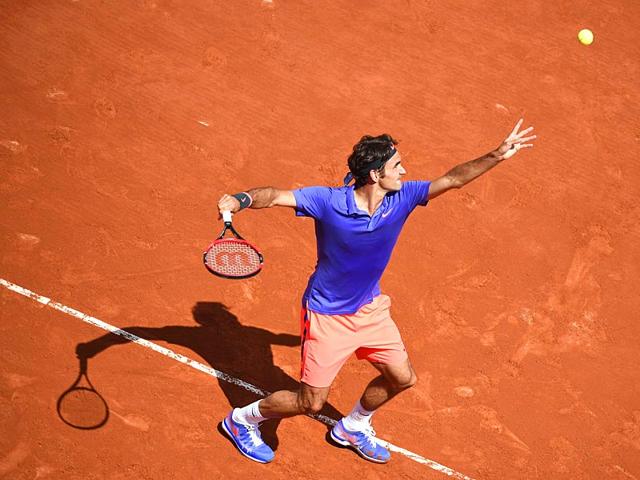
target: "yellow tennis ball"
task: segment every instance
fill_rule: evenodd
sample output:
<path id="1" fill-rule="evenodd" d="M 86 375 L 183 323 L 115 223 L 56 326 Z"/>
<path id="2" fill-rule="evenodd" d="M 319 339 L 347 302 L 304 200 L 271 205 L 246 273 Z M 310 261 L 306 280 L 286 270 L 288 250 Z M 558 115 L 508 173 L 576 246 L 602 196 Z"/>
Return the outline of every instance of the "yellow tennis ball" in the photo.
<path id="1" fill-rule="evenodd" d="M 578 34 L 578 38 L 580 42 L 584 45 L 589 45 L 593 43 L 594 39 L 594 35 L 592 31 L 588 29 L 582 29 Z"/>

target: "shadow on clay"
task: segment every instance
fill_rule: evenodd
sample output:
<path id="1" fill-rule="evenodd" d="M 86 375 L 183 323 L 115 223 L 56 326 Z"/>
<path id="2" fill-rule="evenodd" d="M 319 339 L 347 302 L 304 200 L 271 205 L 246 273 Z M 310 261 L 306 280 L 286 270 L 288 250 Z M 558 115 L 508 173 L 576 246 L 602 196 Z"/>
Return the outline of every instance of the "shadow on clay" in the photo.
<path id="1" fill-rule="evenodd" d="M 274 364 L 271 345 L 298 347 L 300 343 L 299 336 L 287 334 L 275 334 L 265 329 L 242 325 L 236 316 L 230 312 L 225 305 L 219 302 L 197 302 L 191 311 L 197 326 L 188 326 L 178 325 L 159 327 L 130 326 L 122 329 L 148 341 L 162 341 L 191 349 L 213 368 L 272 392 L 280 390 L 298 390 L 300 383 Z M 80 358 L 92 358 L 111 346 L 131 343 L 128 339 L 118 335 L 108 333 L 86 343 L 77 344 L 76 352 Z M 218 378 L 219 385 L 232 407 L 243 406 L 258 399 L 258 395 Z M 267 420 L 260 427 L 264 441 L 275 450 L 279 442 L 276 433 L 280 420 Z M 334 419 L 339 419 L 343 415 L 328 402 L 320 413 Z"/>

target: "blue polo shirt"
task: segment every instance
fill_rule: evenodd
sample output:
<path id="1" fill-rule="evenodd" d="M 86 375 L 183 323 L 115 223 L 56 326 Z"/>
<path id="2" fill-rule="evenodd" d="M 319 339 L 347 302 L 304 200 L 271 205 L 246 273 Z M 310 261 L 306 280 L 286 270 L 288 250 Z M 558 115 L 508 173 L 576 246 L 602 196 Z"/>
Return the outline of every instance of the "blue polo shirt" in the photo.
<path id="1" fill-rule="evenodd" d="M 371 216 L 357 207 L 354 195 L 354 187 L 310 187 L 293 190 L 296 201 L 296 215 L 312 217 L 315 221 L 318 260 L 315 270 L 309 280 L 303 299 L 304 304 L 311 310 L 325 314 L 353 314 L 380 294 L 379 281 L 388 263 L 404 223 L 416 206 L 427 204 L 430 181 L 406 181 L 399 191 L 387 194 L 378 210 Z"/>

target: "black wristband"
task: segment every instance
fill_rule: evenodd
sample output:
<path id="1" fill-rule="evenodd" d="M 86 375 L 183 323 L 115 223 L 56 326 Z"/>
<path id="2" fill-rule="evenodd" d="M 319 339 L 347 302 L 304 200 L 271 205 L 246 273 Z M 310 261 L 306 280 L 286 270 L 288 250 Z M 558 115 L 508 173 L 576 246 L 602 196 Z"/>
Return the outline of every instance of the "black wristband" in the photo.
<path id="1" fill-rule="evenodd" d="M 252 199 L 250 195 L 249 194 L 245 192 L 240 192 L 242 193 L 237 193 L 232 195 L 232 197 L 236 198 L 240 203 L 240 210 L 250 207 L 252 203 Z"/>

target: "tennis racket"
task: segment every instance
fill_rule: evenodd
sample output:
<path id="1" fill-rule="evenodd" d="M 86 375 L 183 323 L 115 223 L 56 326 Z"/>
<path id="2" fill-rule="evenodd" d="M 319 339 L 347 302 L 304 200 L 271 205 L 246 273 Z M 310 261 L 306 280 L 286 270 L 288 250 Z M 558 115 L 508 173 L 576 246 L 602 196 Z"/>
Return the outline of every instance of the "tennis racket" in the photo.
<path id="1" fill-rule="evenodd" d="M 100 428 L 106 423 L 109 417 L 109 410 L 106 402 L 102 396 L 95 390 L 88 377 L 87 372 L 87 357 L 80 357 L 80 372 L 73 385 L 62 394 L 58 400 L 57 405 L 57 412 L 62 421 L 68 425 L 78 429 L 88 430 Z"/>
<path id="2" fill-rule="evenodd" d="M 223 211 L 224 229 L 220 235 L 205 251 L 203 255 L 203 261 L 206 268 L 215 275 L 229 279 L 240 279 L 252 277 L 261 271 L 263 262 L 263 257 L 259 251 L 252 245 L 241 237 L 239 233 L 235 230 L 232 224 L 232 215 L 230 211 Z M 234 236 L 225 238 L 226 231 L 230 231 Z"/>

